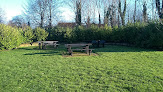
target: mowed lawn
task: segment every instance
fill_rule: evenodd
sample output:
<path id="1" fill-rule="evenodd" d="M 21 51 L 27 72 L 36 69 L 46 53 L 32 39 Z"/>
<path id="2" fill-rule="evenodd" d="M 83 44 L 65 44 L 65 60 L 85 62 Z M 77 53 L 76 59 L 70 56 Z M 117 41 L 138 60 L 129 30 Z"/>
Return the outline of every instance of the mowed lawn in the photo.
<path id="1" fill-rule="evenodd" d="M 31 47 L 21 48 L 10 51 L 0 51 L 0 92 L 59 92 L 57 91 L 64 92 L 116 92 L 121 91 L 128 92 L 126 91 L 135 92 L 163 92 L 163 51 L 158 51 L 136 48 L 132 47 L 116 46 L 111 46 L 111 45 L 104 48 L 95 48 L 94 52 L 98 55 L 87 56 L 83 56 L 65 57 L 61 55 L 67 51 L 62 45 L 59 49 L 43 50 L 38 50 L 37 47 Z"/>

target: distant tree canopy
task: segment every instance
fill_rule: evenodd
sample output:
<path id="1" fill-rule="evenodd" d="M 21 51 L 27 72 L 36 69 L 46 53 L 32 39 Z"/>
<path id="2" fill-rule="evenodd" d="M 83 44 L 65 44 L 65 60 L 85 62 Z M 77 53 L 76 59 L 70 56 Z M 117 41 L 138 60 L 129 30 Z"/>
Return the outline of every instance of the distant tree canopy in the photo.
<path id="1" fill-rule="evenodd" d="M 8 25 L 13 26 L 11 27 L 16 27 L 23 28 L 28 25 L 26 24 L 24 19 L 23 16 L 19 15 L 14 17 L 13 16 L 12 20 L 9 21 Z"/>

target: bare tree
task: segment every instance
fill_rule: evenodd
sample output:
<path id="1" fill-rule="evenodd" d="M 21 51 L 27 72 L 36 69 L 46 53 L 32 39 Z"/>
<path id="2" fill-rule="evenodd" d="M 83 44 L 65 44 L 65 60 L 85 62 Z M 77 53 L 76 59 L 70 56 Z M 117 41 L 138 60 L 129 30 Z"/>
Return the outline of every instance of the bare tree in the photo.
<path id="1" fill-rule="evenodd" d="M 53 1 L 52 0 L 48 0 L 48 4 L 49 12 L 49 28 L 52 28 L 52 11 L 53 3 L 52 5 Z"/>
<path id="2" fill-rule="evenodd" d="M 47 5 L 48 3 L 47 8 L 48 22 L 48 27 L 51 28 L 52 28 L 53 24 L 54 21 L 58 18 L 57 14 L 59 13 L 58 9 L 60 6 L 60 4 L 61 6 L 63 2 L 61 1 L 63 0 L 47 0 Z"/>
<path id="3" fill-rule="evenodd" d="M 80 0 L 76 1 L 76 18 L 75 19 L 77 24 L 80 25 L 81 25 L 81 0 L 79 1 Z"/>
<path id="4" fill-rule="evenodd" d="M 162 1 L 162 6 L 160 5 L 160 1 L 162 0 L 155 0 L 156 2 L 156 8 L 158 12 L 159 18 L 162 19 L 163 19 L 163 0 Z"/>
<path id="5" fill-rule="evenodd" d="M 69 7 L 72 12 L 74 13 L 75 17 L 74 18 L 77 25 L 81 25 L 82 21 L 82 17 L 83 19 L 84 17 L 83 13 L 84 15 L 83 11 L 85 11 L 83 7 L 85 7 L 85 5 L 84 5 L 87 0 L 68 0 L 66 3 Z"/>
<path id="6" fill-rule="evenodd" d="M 125 25 L 125 20 L 126 8 L 126 0 L 124 2 L 124 10 L 122 12 L 121 7 L 121 0 L 119 0 L 119 6 L 118 11 L 119 11 L 122 22 L 122 25 Z"/>
<path id="7" fill-rule="evenodd" d="M 97 10 L 98 14 L 99 26 L 100 27 L 102 21 L 101 20 L 102 16 L 101 18 L 102 15 L 102 11 L 101 13 L 102 9 L 104 10 L 103 6 L 104 8 L 104 5 L 105 1 L 106 2 L 105 0 L 96 0 L 96 4 L 97 8 L 98 12 Z"/>
<path id="8" fill-rule="evenodd" d="M 40 27 L 44 27 L 44 24 L 47 20 L 46 16 L 47 18 L 46 14 L 47 16 L 47 11 L 46 13 L 48 3 L 47 0 L 35 0 L 28 2 L 27 13 L 27 14 L 30 19 L 30 23 L 31 21 L 32 23 L 33 24 Z"/>
<path id="9" fill-rule="evenodd" d="M 143 6 L 143 21 L 146 22 L 147 22 L 147 6 L 146 1 L 144 1 Z"/>
<path id="10" fill-rule="evenodd" d="M 136 21 L 136 16 L 137 4 L 137 0 L 135 0 L 135 6 L 133 18 L 135 24 Z"/>

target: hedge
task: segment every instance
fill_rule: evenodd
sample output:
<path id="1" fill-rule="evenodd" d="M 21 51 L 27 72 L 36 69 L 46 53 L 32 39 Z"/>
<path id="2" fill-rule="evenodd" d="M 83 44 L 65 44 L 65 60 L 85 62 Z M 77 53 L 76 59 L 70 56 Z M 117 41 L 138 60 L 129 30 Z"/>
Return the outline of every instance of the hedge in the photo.
<path id="1" fill-rule="evenodd" d="M 61 42 L 65 42 L 69 43 L 80 42 L 96 40 L 106 40 L 107 42 L 120 43 L 125 43 L 133 45 L 140 47 L 147 48 L 163 49 L 163 25 L 159 23 L 155 22 L 152 22 L 148 23 L 130 23 L 125 26 L 122 26 L 118 28 L 118 26 L 116 26 L 113 28 L 109 26 L 100 27 L 93 25 L 89 28 L 86 28 L 82 26 L 71 28 L 55 27 L 46 31 L 50 32 L 49 33 L 47 40 L 57 40 Z"/>
<path id="2" fill-rule="evenodd" d="M 27 27 L 23 29 L 15 27 L 7 26 L 9 25 L 0 24 L 0 50 L 8 49 L 7 50 L 13 49 L 17 47 L 21 44 L 23 43 L 27 43 L 31 42 L 36 41 L 46 40 L 47 35 L 48 37 L 48 31 L 47 33 L 44 29 L 38 28 L 32 29 L 29 27 Z"/>
<path id="3" fill-rule="evenodd" d="M 110 43 L 125 43 L 140 47 L 147 48 L 152 48 L 156 49 L 163 50 L 163 26 L 161 23 L 155 22 L 151 22 L 149 23 L 130 23 L 125 26 L 122 26 L 118 28 L 118 26 L 116 26 L 113 28 L 109 26 L 105 25 L 104 27 L 100 27 L 93 25 L 92 24 L 90 28 L 86 28 L 82 26 L 80 26 L 73 28 L 69 28 L 57 27 L 57 26 L 51 29 L 45 29 L 47 30 L 37 27 L 39 28 L 32 29 L 29 27 L 24 28 L 24 29 L 8 26 L 9 25 L 0 24 L 0 49 L 12 49 L 18 47 L 20 44 L 44 40 L 59 40 L 57 41 L 68 43 L 83 42 L 95 40 L 105 40 Z"/>

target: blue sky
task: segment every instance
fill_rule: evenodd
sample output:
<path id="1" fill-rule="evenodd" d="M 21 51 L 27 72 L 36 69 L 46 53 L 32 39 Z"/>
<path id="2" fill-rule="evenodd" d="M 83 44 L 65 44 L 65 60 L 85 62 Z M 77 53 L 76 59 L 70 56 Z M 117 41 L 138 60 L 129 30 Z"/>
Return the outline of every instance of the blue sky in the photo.
<path id="1" fill-rule="evenodd" d="M 5 21 L 8 21 L 12 19 L 12 17 L 23 14 L 23 8 L 24 4 L 28 2 L 28 0 L 0 0 L 0 8 L 1 8 L 5 11 L 6 17 L 7 20 Z M 63 7 L 59 9 L 63 11 L 62 16 L 63 20 L 66 21 L 72 21 L 73 18 L 71 17 L 74 16 L 73 13 L 68 9 Z"/>
<path id="2" fill-rule="evenodd" d="M 0 7 L 5 11 L 6 15 L 6 19 L 8 19 L 5 21 L 8 21 L 12 19 L 12 17 L 23 14 L 23 7 L 26 2 L 30 0 L 0 0 Z M 73 12 L 68 9 L 68 8 L 64 6 L 65 7 L 61 7 L 60 9 L 62 12 L 61 17 L 62 15 L 62 19 L 58 21 L 64 21 L 62 20 L 67 21 L 74 21 L 74 16 L 75 16 Z M 127 0 L 128 4 L 132 5 L 134 0 Z M 132 10 L 133 9 L 135 8 L 131 8 L 133 6 L 129 6 L 131 7 L 127 9 L 131 9 L 131 10 L 130 12 L 134 10 Z M 147 11 L 151 12 L 150 10 Z"/>
<path id="3" fill-rule="evenodd" d="M 5 11 L 6 15 L 6 17 L 7 21 L 13 19 L 11 18 L 17 15 L 21 15 L 23 10 L 22 5 L 23 7 L 23 4 L 28 0 L 0 0 L 0 7 Z"/>

